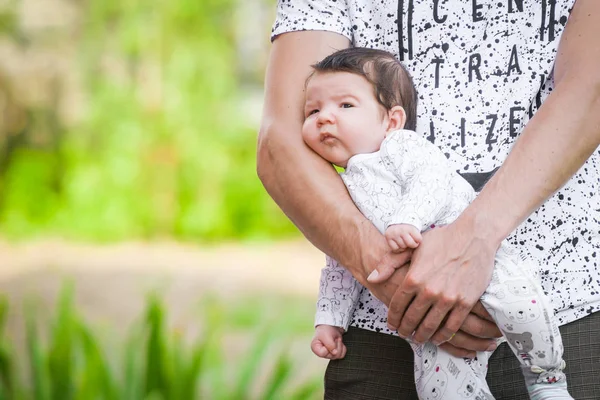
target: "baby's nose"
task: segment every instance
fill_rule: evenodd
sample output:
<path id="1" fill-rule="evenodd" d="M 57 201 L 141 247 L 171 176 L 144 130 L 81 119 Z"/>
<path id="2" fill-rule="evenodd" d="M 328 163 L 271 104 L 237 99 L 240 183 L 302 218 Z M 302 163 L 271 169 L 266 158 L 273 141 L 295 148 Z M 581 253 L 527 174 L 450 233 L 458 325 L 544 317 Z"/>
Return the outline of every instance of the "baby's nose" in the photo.
<path id="1" fill-rule="evenodd" d="M 328 123 L 333 123 L 335 122 L 335 118 L 334 114 L 330 111 L 326 109 L 324 109 L 319 112 L 319 117 L 318 119 L 321 124 Z"/>

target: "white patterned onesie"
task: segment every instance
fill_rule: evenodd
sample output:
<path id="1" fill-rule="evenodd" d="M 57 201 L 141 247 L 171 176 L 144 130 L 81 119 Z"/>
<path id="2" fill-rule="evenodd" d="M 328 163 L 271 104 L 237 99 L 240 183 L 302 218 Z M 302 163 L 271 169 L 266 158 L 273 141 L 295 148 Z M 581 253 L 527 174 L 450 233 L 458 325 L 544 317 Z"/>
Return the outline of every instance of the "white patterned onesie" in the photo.
<path id="1" fill-rule="evenodd" d="M 475 197 L 474 189 L 455 172 L 442 152 L 430 142 L 412 131 L 400 130 L 388 135 L 378 152 L 352 156 L 341 176 L 353 200 L 359 209 L 382 233 L 392 224 L 410 224 L 423 231 L 453 222 Z M 532 398 L 536 398 L 536 388 L 548 389 L 546 384 L 565 383 L 562 340 L 549 303 L 538 281 L 533 275 L 536 268 L 523 259 L 504 242 L 497 253 L 492 279 L 481 301 L 495 321 L 520 362 Z M 415 380 L 420 399 L 493 399 L 485 379 L 490 352 L 479 352 L 474 360 L 453 357 L 430 343 L 422 345 L 411 343 L 415 356 Z M 368 290 L 360 285 L 344 267 L 328 256 L 326 268 L 322 271 L 315 323 L 341 327 L 347 330 L 362 291 Z M 382 302 L 372 305 L 372 312 L 382 323 L 386 321 L 387 309 Z"/>

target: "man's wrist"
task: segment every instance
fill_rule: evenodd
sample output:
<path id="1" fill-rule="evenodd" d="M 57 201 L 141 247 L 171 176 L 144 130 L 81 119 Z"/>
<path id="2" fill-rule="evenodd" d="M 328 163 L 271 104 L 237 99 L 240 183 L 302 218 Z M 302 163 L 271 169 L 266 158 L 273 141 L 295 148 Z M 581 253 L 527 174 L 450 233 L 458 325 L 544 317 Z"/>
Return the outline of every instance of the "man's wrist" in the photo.
<path id="1" fill-rule="evenodd" d="M 354 270 L 351 271 L 356 280 L 364 286 L 368 287 L 373 285 L 367 282 L 367 278 L 376 267 L 389 249 L 385 238 L 375 227 L 370 221 L 360 214 L 360 217 L 353 219 L 358 245 L 355 252 L 358 257 L 353 264 Z"/>
<path id="2" fill-rule="evenodd" d="M 465 232 L 469 232 L 474 236 L 484 241 L 495 249 L 499 248 L 503 240 L 507 237 L 510 232 L 505 233 L 506 229 L 505 225 L 502 220 L 497 218 L 489 212 L 487 212 L 480 207 L 477 207 L 477 204 L 473 204 L 462 213 L 456 221 L 456 224 L 464 227 Z"/>

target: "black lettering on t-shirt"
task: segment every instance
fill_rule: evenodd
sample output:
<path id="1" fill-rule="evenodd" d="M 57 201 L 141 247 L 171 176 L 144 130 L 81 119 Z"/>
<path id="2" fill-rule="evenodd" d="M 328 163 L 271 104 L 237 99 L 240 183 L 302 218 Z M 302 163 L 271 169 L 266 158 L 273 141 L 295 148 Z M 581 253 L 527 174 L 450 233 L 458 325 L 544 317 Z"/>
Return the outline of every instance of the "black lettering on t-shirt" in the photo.
<path id="1" fill-rule="evenodd" d="M 408 53 L 408 58 L 410 61 L 413 57 L 413 39 L 412 37 L 414 5 L 412 0 L 398 0 L 397 17 L 397 27 L 399 51 L 398 53 L 400 62 L 405 60 L 405 53 Z M 407 47 L 404 46 L 404 9 L 405 1 L 408 3 L 407 10 Z"/>
<path id="2" fill-rule="evenodd" d="M 490 125 L 488 129 L 488 133 L 486 138 L 486 142 L 489 146 L 489 150 L 491 150 L 491 145 L 497 142 L 497 138 L 494 138 L 493 135 L 494 130 L 496 122 L 497 122 L 497 114 L 491 114 L 486 117 L 486 119 L 491 119 L 491 121 Z"/>
<path id="3" fill-rule="evenodd" d="M 445 62 L 444 59 L 438 58 L 436 58 L 431 61 L 435 64 L 435 88 L 438 88 L 439 86 L 440 66 L 440 64 L 442 64 Z"/>
<path id="4" fill-rule="evenodd" d="M 407 34 L 408 46 L 409 60 L 413 60 L 413 38 L 412 34 L 413 26 L 413 17 L 414 7 L 413 0 L 409 0 L 408 10 L 407 23 Z"/>
<path id="5" fill-rule="evenodd" d="M 483 5 L 479 4 L 477 4 L 477 0 L 472 0 L 472 14 L 473 22 L 478 22 L 484 20 L 483 13 L 479 10 L 483 8 Z"/>
<path id="6" fill-rule="evenodd" d="M 550 14 L 549 18 L 548 35 L 548 41 L 551 42 L 555 39 L 555 23 L 556 25 L 555 12 L 556 0 L 549 0 L 550 2 Z"/>
<path id="7" fill-rule="evenodd" d="M 398 0 L 397 17 L 397 25 L 398 43 L 399 49 L 398 53 L 400 62 L 405 60 L 405 54 L 403 28 L 403 18 L 404 0 Z"/>
<path id="8" fill-rule="evenodd" d="M 465 118 L 461 118 L 461 129 L 460 133 L 461 139 L 461 147 L 465 147 L 465 126 L 466 120 Z"/>
<path id="9" fill-rule="evenodd" d="M 515 5 L 518 12 L 523 12 L 523 0 L 508 0 L 508 12 L 510 13 L 514 13 L 517 11 L 514 11 L 513 4 Z"/>
<path id="10" fill-rule="evenodd" d="M 543 41 L 544 39 L 545 24 L 546 12 L 547 0 L 542 0 L 541 18 L 540 35 L 540 40 Z"/>
<path id="11" fill-rule="evenodd" d="M 433 7 L 433 17 L 435 22 L 438 23 L 443 23 L 445 22 L 447 18 L 447 14 L 440 18 L 439 15 L 438 11 L 439 1 L 441 0 L 434 0 Z"/>
<path id="12" fill-rule="evenodd" d="M 525 110 L 524 107 L 516 106 L 518 107 L 512 107 L 510 108 L 509 117 L 509 123 L 510 137 L 514 138 L 515 137 L 516 137 L 519 132 L 517 130 L 521 122 L 520 118 L 518 118 L 515 114 L 521 111 Z"/>
<path id="13" fill-rule="evenodd" d="M 473 53 L 469 58 L 469 82 L 473 81 L 472 80 L 472 74 L 474 70 L 475 72 L 478 80 L 482 80 L 482 77 L 480 73 L 479 68 L 481 64 L 481 58 L 480 54 L 476 53 Z"/>
<path id="14" fill-rule="evenodd" d="M 518 58 L 517 45 L 515 44 L 512 49 L 508 67 L 507 74 L 508 75 L 510 75 L 512 70 L 516 70 L 519 74 L 521 74 L 521 70 L 519 64 Z"/>
<path id="15" fill-rule="evenodd" d="M 542 0 L 541 18 L 540 35 L 540 40 L 544 41 L 544 33 L 547 28 L 548 30 L 548 42 L 552 42 L 555 38 L 555 27 L 556 21 L 555 17 L 556 9 L 556 0 Z M 548 27 L 546 27 L 546 12 L 548 3 L 550 7 L 548 23 Z"/>

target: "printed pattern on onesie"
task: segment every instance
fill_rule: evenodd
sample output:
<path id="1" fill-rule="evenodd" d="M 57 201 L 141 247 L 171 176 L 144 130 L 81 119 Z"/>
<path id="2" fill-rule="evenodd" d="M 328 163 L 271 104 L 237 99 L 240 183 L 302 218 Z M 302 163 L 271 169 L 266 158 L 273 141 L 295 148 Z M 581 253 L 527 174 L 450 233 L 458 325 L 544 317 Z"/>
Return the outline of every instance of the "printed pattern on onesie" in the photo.
<path id="1" fill-rule="evenodd" d="M 388 134 L 377 153 L 355 155 L 349 160 L 346 170 L 341 176 L 353 200 L 361 212 L 383 233 L 389 225 L 400 223 L 410 223 L 422 231 L 430 229 L 434 221 L 438 226 L 452 222 L 474 197 L 474 191 L 466 181 L 450 169 L 447 161 L 438 148 L 412 131 L 401 130 Z M 375 331 L 396 334 L 387 328 L 387 307 L 373 296 L 364 297 L 364 293 L 368 291 L 358 283 L 346 269 L 328 256 L 326 267 L 322 272 L 315 325 L 324 324 L 339 326 L 347 330 L 347 322 L 351 319 L 353 325 L 360 327 L 366 321 L 372 323 L 369 328 Z M 356 306 L 370 317 L 359 320 L 358 313 L 354 312 Z"/>
<path id="2" fill-rule="evenodd" d="M 439 350 L 438 347 L 429 342 L 422 345 L 411 343 L 415 357 L 415 381 L 420 400 L 458 399 L 493 400 L 490 390 L 485 379 L 488 361 L 490 353 L 482 352 L 478 353 L 476 358 L 472 359 L 455 358 L 449 354 Z"/>
<path id="3" fill-rule="evenodd" d="M 535 274 L 535 266 L 526 260 L 522 260 L 509 246 L 503 245 L 498 251 L 491 282 L 486 293 L 482 296 L 481 301 L 495 321 L 508 343 L 524 366 L 528 366 L 530 375 L 535 376 L 536 381 L 530 383 L 556 383 L 565 381 L 564 366 L 562 355 L 564 350 L 560 333 L 556 320 L 552 314 L 552 308 Z"/>
<path id="4" fill-rule="evenodd" d="M 315 326 L 323 324 L 339 327 L 347 330 L 362 287 L 353 277 L 350 273 L 333 258 L 327 256 L 326 261 L 326 267 L 322 269 L 321 274 L 320 285 L 317 304 L 317 310 L 315 316 Z"/>

